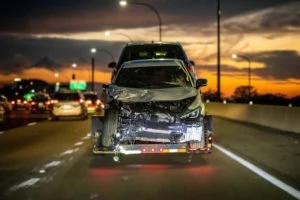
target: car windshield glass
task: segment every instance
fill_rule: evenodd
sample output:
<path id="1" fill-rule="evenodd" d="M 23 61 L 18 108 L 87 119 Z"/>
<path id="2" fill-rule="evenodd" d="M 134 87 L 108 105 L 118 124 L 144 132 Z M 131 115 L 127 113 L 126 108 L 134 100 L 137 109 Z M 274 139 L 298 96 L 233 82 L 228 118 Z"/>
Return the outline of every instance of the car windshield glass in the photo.
<path id="1" fill-rule="evenodd" d="M 48 99 L 48 97 L 46 96 L 36 96 L 32 97 L 32 100 L 39 101 L 47 101 Z"/>
<path id="2" fill-rule="evenodd" d="M 95 101 L 97 100 L 97 95 L 91 94 L 84 94 L 86 100 L 90 100 Z"/>
<path id="3" fill-rule="evenodd" d="M 78 100 L 80 98 L 78 94 L 76 93 L 59 93 L 55 94 L 54 98 L 58 100 Z"/>
<path id="4" fill-rule="evenodd" d="M 128 68 L 123 68 L 119 73 L 116 80 L 115 84 L 122 87 L 142 88 L 149 89 L 169 88 L 174 87 L 181 87 L 192 86 L 190 79 L 187 73 L 179 66 L 163 66 L 165 67 L 149 66 L 151 67 Z"/>
<path id="5" fill-rule="evenodd" d="M 148 59 L 156 59 L 163 58 L 178 59 L 185 60 L 183 51 L 182 50 L 179 45 L 136 45 L 132 46 L 128 46 L 125 50 L 120 61 L 123 62 L 131 60 Z"/>

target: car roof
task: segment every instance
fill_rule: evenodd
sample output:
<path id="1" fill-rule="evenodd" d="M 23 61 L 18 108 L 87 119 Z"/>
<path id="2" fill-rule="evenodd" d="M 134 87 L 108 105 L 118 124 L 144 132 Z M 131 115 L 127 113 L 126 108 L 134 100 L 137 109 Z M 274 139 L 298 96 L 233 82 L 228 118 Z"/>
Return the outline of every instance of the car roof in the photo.
<path id="1" fill-rule="evenodd" d="M 127 61 L 123 63 L 121 68 L 133 68 L 140 67 L 165 66 L 184 66 L 184 62 L 182 60 L 178 59 L 140 59 L 142 60 L 137 60 Z"/>
<path id="2" fill-rule="evenodd" d="M 97 93 L 92 91 L 87 91 L 82 93 L 85 95 L 97 95 Z"/>
<path id="3" fill-rule="evenodd" d="M 178 42 L 129 42 L 131 43 L 127 43 L 126 46 L 142 45 L 176 45 L 180 46 L 182 45 Z"/>
<path id="4" fill-rule="evenodd" d="M 57 92 L 53 93 L 55 94 L 83 94 L 81 92 L 77 91 L 59 91 Z"/>

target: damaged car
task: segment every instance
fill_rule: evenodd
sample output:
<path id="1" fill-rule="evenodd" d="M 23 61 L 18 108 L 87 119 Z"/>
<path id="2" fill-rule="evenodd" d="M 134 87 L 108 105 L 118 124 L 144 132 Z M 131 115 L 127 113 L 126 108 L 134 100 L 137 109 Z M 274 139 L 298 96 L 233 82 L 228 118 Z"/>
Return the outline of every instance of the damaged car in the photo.
<path id="1" fill-rule="evenodd" d="M 205 115 L 205 109 L 201 99 L 200 87 L 207 85 L 207 79 L 198 79 L 194 81 L 182 60 L 174 59 L 148 59 L 142 60 L 128 61 L 123 64 L 110 85 L 106 86 L 107 98 L 104 116 L 93 116 L 92 121 L 92 132 L 93 154 L 102 154 L 111 153 L 115 154 L 114 160 L 118 162 L 118 154 L 124 154 L 163 153 L 181 153 L 210 152 L 212 145 L 212 138 L 211 117 Z"/>

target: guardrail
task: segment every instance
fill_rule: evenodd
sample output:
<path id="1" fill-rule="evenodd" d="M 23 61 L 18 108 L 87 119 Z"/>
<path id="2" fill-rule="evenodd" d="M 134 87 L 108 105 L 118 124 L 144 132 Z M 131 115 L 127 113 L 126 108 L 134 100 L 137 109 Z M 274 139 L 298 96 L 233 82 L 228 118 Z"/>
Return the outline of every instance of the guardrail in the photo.
<path id="1" fill-rule="evenodd" d="M 228 103 L 219 103 L 211 102 L 206 104 L 206 112 L 211 115 L 216 116 L 223 117 L 239 121 L 248 122 L 268 127 L 290 132 L 300 133 L 300 107 L 279 106 L 257 105 L 242 104 Z"/>

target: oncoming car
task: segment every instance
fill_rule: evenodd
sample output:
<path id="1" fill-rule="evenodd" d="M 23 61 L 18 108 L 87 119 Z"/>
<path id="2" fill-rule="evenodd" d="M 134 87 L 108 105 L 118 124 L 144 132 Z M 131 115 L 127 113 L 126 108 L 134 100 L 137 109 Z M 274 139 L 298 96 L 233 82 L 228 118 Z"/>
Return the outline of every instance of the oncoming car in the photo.
<path id="1" fill-rule="evenodd" d="M 201 96 L 199 88 L 207 83 L 206 79 L 198 79 L 195 83 L 192 79 L 185 66 L 183 61 L 172 59 L 164 59 L 160 60 L 142 60 L 125 62 L 122 66 L 111 84 L 107 86 L 107 104 L 104 117 L 92 117 L 92 130 L 93 152 L 95 154 L 113 153 L 117 154 L 170 153 L 210 152 L 212 143 L 212 131 L 209 125 L 212 118 L 205 115 L 204 105 L 201 100 Z M 118 155 L 113 158 L 118 161 Z"/>
<path id="2" fill-rule="evenodd" d="M 84 97 L 80 92 L 69 91 L 67 92 L 58 92 L 54 94 L 49 107 L 50 116 L 51 120 L 56 120 L 63 117 L 78 117 L 81 119 L 87 119 L 88 115 Z"/>

